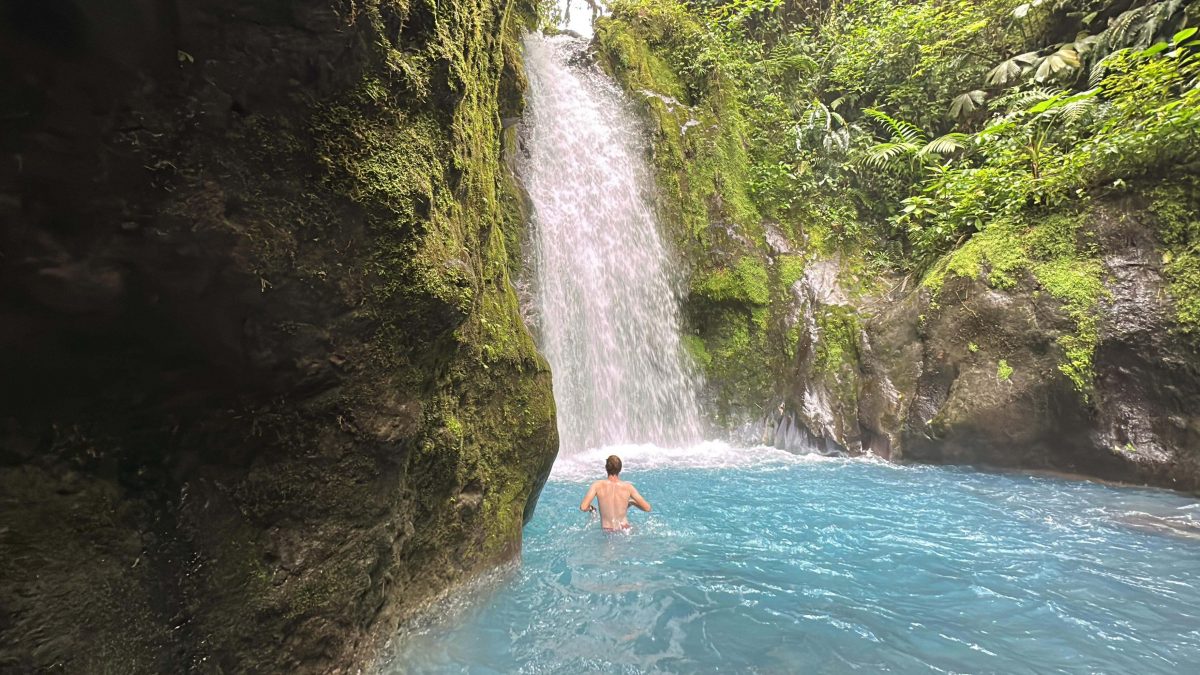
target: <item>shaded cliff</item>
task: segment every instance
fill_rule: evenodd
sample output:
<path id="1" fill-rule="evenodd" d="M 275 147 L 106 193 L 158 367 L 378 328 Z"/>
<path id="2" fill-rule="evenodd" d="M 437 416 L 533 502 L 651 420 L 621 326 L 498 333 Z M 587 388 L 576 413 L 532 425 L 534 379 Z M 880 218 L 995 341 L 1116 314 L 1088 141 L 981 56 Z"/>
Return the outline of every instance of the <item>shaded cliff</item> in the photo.
<path id="1" fill-rule="evenodd" d="M 4 2 L 0 52 L 5 122 L 0 170 L 0 368 L 4 384 L 0 410 L 0 670 L 60 669 L 67 672 L 345 672 L 363 664 L 407 612 L 454 581 L 513 555 L 557 448 L 549 373 L 522 322 L 511 283 L 524 208 L 501 157 L 502 119 L 518 115 L 523 82 L 516 39 L 531 7 L 491 0 L 442 3 L 338 0 L 89 3 L 55 0 L 42 3 Z"/>

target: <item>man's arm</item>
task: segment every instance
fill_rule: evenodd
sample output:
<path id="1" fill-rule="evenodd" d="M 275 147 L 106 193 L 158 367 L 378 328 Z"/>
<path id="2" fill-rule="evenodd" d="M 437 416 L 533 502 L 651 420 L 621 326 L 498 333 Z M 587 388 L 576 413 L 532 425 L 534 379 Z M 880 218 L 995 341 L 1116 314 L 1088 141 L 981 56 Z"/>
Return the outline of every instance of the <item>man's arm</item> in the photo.
<path id="1" fill-rule="evenodd" d="M 586 512 L 595 510 L 592 502 L 596 496 L 597 492 L 597 483 L 593 483 L 587 493 L 580 505 L 580 510 Z"/>
<path id="2" fill-rule="evenodd" d="M 632 504 L 643 511 L 648 512 L 652 510 L 651 506 L 638 492 L 634 486 L 630 483 L 630 500 Z"/>

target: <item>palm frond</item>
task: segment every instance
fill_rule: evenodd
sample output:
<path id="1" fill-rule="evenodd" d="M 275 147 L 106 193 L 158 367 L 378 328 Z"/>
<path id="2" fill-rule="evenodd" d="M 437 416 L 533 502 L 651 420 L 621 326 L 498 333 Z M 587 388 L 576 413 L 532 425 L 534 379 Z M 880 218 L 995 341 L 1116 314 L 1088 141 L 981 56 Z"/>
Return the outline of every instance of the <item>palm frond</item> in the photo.
<path id="1" fill-rule="evenodd" d="M 909 122 L 895 118 L 877 109 L 864 109 L 864 114 L 873 119 L 884 124 L 891 131 L 894 142 L 921 144 L 926 142 L 925 134 L 919 127 Z"/>
<path id="2" fill-rule="evenodd" d="M 948 133 L 932 141 L 927 144 L 917 152 L 917 157 L 925 157 L 931 155 L 948 155 L 964 148 L 966 144 L 970 139 L 969 135 L 962 133 Z"/>
<path id="3" fill-rule="evenodd" d="M 952 101 L 950 108 L 948 112 L 948 116 L 955 119 L 968 115 L 978 109 L 983 103 L 986 96 L 986 92 L 979 90 L 973 90 L 955 97 Z"/>
<path id="4" fill-rule="evenodd" d="M 1066 75 L 1080 67 L 1081 61 L 1079 53 L 1071 47 L 1064 45 L 1052 54 L 1041 58 L 1037 65 L 1035 76 L 1035 81 L 1044 82 L 1055 77 Z"/>
<path id="5" fill-rule="evenodd" d="M 1018 80 L 1029 67 L 1033 65 L 1038 57 L 1037 52 L 1027 52 L 1012 57 L 1003 61 L 988 72 L 985 78 L 985 86 L 1005 86 Z"/>
<path id="6" fill-rule="evenodd" d="M 1098 35 L 1095 42 L 1094 55 L 1102 57 L 1127 48 L 1137 50 L 1145 49 L 1156 42 L 1166 40 L 1174 31 L 1187 23 L 1185 12 L 1180 10 L 1186 3 L 1182 0 L 1160 0 L 1129 9 L 1109 21 L 1107 28 Z"/>
<path id="7" fill-rule="evenodd" d="M 895 167 L 905 156 L 915 155 L 920 149 L 920 145 L 907 142 L 884 142 L 876 145 L 869 149 L 863 163 L 871 167 L 883 169 Z"/>

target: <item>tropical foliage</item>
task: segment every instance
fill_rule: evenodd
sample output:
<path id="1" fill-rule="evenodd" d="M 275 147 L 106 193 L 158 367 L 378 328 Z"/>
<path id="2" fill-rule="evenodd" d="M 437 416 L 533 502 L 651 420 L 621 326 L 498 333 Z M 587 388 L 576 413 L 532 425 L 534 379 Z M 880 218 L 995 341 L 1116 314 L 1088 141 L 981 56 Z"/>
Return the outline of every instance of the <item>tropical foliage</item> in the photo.
<path id="1" fill-rule="evenodd" d="M 739 223 L 750 214 L 779 227 L 797 246 L 835 253 L 870 279 L 886 271 L 919 277 L 935 292 L 948 273 L 977 274 L 996 287 L 1010 288 L 1026 277 L 1060 301 L 1078 330 L 1062 339 L 1063 371 L 1081 390 L 1088 388 L 1103 285 L 1095 251 L 1054 222 L 1079 222 L 1094 199 L 1127 193 L 1146 194 L 1157 184 L 1193 184 L 1200 165 L 1200 4 L 1173 0 L 732 0 L 616 0 L 613 15 L 637 29 L 666 70 L 679 76 L 678 95 L 686 106 L 714 111 L 712 121 L 734 136 L 745 157 L 711 173 L 728 219 Z M 1171 259 L 1164 264 L 1182 330 L 1200 334 L 1200 311 L 1187 294 L 1200 286 L 1200 234 L 1192 233 L 1163 241 Z M 712 155 L 722 162 L 735 155 L 724 145 Z M 748 194 L 729 189 L 733 184 L 746 185 Z"/>
<path id="2" fill-rule="evenodd" d="M 750 184 L 762 214 L 816 234 L 824 246 L 871 250 L 896 269 L 920 271 L 995 220 L 1088 197 L 1197 160 L 1197 42 L 1188 5 L 1180 0 L 1132 3 L 1107 0 L 931 0 L 915 3 L 898 0 L 790 0 L 695 0 L 687 5 L 665 0 L 623 0 L 614 10 L 660 26 L 660 44 L 694 100 L 717 94 L 735 110 L 751 156 Z"/>

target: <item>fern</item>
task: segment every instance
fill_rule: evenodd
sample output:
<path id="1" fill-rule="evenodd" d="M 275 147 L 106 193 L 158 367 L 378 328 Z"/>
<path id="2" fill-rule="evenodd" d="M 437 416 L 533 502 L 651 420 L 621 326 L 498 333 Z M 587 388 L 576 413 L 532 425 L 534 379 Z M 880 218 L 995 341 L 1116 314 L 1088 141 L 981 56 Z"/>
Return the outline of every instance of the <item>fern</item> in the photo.
<path id="1" fill-rule="evenodd" d="M 917 146 L 908 143 L 887 142 L 878 144 L 868 150 L 864 162 L 869 166 L 882 169 L 889 169 L 897 167 L 901 160 L 913 155 L 917 150 Z"/>
<path id="2" fill-rule="evenodd" d="M 894 118 L 878 109 L 866 109 L 864 114 L 882 124 L 890 131 L 892 137 L 889 141 L 877 144 L 868 149 L 863 161 L 868 166 L 880 169 L 894 170 L 906 163 L 911 165 L 924 162 L 936 156 L 948 155 L 964 148 L 970 136 L 960 133 L 950 133 L 928 142 L 925 132 L 915 125 L 904 120 Z"/>
<path id="3" fill-rule="evenodd" d="M 924 143 L 926 139 L 923 131 L 915 125 L 906 121 L 894 118 L 877 109 L 867 109 L 863 111 L 865 115 L 887 126 L 892 133 L 894 140 L 910 143 Z"/>
<path id="4" fill-rule="evenodd" d="M 948 133 L 926 144 L 916 155 L 920 158 L 924 158 L 933 155 L 949 155 L 964 148 L 970 139 L 969 134 L 959 133 Z"/>
<path id="5" fill-rule="evenodd" d="M 1055 96 L 1057 91 L 1043 87 L 1034 87 L 1026 90 L 1016 91 L 997 98 L 994 102 L 997 107 L 1012 111 L 1025 109 Z"/>

